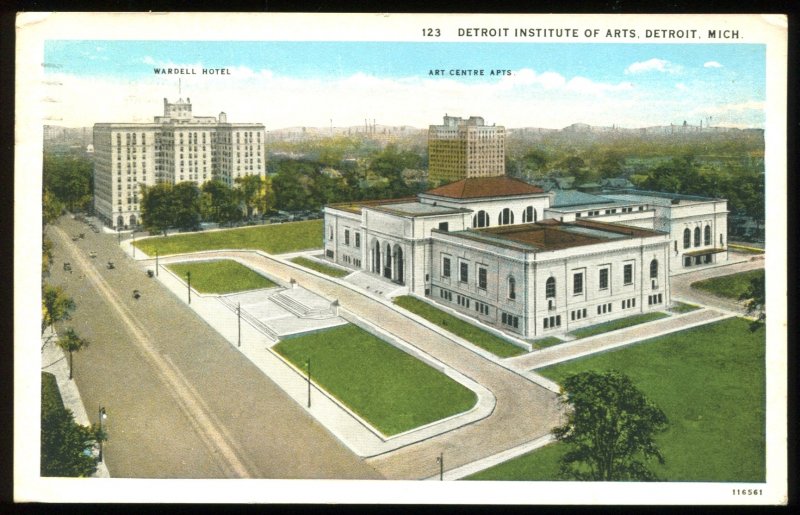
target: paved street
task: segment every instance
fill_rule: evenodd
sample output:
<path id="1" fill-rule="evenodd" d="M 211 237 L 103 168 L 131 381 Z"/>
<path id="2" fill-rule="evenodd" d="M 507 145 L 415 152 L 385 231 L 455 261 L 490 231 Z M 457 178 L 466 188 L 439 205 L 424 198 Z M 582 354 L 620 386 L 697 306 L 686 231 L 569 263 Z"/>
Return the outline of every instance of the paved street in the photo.
<path id="1" fill-rule="evenodd" d="M 92 422 L 96 421 L 98 404 L 106 406 L 109 438 L 103 449 L 111 477 L 188 478 L 258 477 L 265 478 L 381 478 L 380 474 L 349 451 L 184 304 L 155 281 L 146 277 L 144 268 L 126 258 L 117 245 L 117 236 L 91 232 L 86 225 L 63 216 L 58 225 L 47 230 L 55 245 L 53 273 L 49 283 L 63 285 L 78 305 L 72 320 L 65 324 L 73 327 L 92 344 L 75 355 L 75 379 Z M 63 271 L 62 262 L 72 262 L 72 274 Z M 83 232 L 86 238 L 71 242 L 71 236 Z M 140 301 L 132 298 L 133 288 L 142 292 Z M 114 271 L 104 268 L 108 260 L 116 262 Z M 96 252 L 97 258 L 89 258 L 89 251 Z"/>

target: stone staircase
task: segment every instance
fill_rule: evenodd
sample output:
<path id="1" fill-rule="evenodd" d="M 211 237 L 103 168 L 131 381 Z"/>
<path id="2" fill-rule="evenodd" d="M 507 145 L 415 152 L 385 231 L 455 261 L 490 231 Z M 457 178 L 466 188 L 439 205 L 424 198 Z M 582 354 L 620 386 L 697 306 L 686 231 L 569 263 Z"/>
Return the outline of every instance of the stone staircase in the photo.
<path id="1" fill-rule="evenodd" d="M 332 318 L 336 316 L 334 312 L 330 306 L 318 306 L 314 307 L 308 306 L 284 293 L 285 292 L 279 292 L 270 297 L 271 301 L 290 312 L 296 316 L 302 318 L 316 319 L 318 320 Z"/>
<path id="2" fill-rule="evenodd" d="M 278 333 L 266 324 L 259 320 L 242 308 L 240 315 L 242 319 L 270 338 L 276 341 L 280 340 Z M 237 309 L 237 305 L 224 296 L 217 297 L 221 303 L 235 313 Z"/>

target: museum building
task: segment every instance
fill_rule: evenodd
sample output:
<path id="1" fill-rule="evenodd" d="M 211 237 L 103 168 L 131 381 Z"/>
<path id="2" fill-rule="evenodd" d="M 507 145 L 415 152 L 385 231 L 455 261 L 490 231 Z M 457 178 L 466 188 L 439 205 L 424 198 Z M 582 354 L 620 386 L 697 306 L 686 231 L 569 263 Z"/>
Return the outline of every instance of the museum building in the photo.
<path id="1" fill-rule="evenodd" d="M 525 182 L 505 176 L 463 179 L 428 191 L 411 198 L 336 204 L 325 207 L 324 246 L 326 258 L 344 267 L 373 274 L 407 287 L 410 292 L 521 338 L 534 338 L 567 332 L 580 327 L 666 307 L 670 302 L 669 276 L 727 260 L 727 204 L 725 200 L 634 190 L 617 190 L 594 194 L 568 190 L 546 191 Z"/>

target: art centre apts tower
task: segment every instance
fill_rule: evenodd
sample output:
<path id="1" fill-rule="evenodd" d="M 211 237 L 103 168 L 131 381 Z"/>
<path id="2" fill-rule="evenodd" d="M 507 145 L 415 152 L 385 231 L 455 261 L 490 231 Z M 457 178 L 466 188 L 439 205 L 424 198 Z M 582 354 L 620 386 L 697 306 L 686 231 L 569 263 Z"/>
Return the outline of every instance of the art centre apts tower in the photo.
<path id="1" fill-rule="evenodd" d="M 188 181 L 201 185 L 212 179 L 218 179 L 231 186 L 237 177 L 265 174 L 266 164 L 264 125 L 259 123 L 228 123 L 226 113 L 220 113 L 218 117 L 192 115 L 192 102 L 188 99 L 171 103 L 164 99 L 164 115 L 154 117 L 154 123 L 98 123 L 94 125 L 94 206 L 96 215 L 113 228 L 126 228 L 138 225 L 140 218 L 140 197 L 141 185 L 151 186 L 157 183 L 173 184 Z"/>
<path id="2" fill-rule="evenodd" d="M 485 124 L 483 118 L 475 116 L 465 119 L 444 115 L 443 125 L 430 125 L 428 136 L 429 164 L 429 181 L 433 183 L 446 183 L 468 178 L 500 176 L 505 175 L 505 127 Z"/>

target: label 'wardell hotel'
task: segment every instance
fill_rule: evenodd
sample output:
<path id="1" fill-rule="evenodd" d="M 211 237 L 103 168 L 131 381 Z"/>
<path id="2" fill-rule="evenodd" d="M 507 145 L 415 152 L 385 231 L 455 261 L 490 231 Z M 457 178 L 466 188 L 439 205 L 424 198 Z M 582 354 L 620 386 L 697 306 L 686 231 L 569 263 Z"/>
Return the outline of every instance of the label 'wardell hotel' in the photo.
<path id="1" fill-rule="evenodd" d="M 197 73 L 197 69 L 193 68 L 154 68 L 154 74 L 177 75 L 231 75 L 229 68 L 204 68 L 200 69 L 200 73 Z"/>

